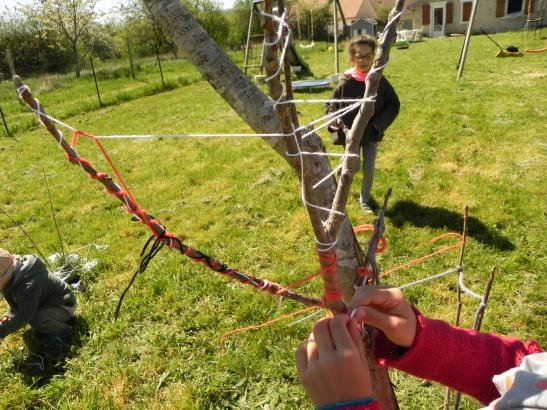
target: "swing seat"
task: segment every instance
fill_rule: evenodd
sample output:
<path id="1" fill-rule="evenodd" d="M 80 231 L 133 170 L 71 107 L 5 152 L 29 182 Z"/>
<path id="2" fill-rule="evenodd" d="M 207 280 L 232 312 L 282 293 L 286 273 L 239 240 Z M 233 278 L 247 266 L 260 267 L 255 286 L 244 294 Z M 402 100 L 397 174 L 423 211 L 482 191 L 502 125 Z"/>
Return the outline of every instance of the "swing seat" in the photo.
<path id="1" fill-rule="evenodd" d="M 295 90 L 310 90 L 310 91 L 315 88 L 320 88 L 329 87 L 331 82 L 328 80 L 317 79 L 315 80 L 309 80 L 293 81 L 292 84 L 292 88 Z"/>
<path id="2" fill-rule="evenodd" d="M 301 42 L 299 42 L 299 46 L 302 48 L 311 48 L 315 46 L 315 44 L 313 40 L 310 44 L 304 44 Z"/>

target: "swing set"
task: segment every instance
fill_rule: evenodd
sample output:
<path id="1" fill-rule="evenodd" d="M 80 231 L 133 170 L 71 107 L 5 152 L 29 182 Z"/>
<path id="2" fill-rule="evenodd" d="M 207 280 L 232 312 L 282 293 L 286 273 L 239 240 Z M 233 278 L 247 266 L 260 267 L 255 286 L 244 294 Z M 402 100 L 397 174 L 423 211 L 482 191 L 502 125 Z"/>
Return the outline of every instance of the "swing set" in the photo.
<path id="1" fill-rule="evenodd" d="M 309 37 L 310 43 L 308 44 L 303 44 L 302 39 L 300 21 L 300 17 L 299 13 L 298 8 L 296 8 L 297 24 L 298 35 L 299 41 L 299 46 L 302 48 L 311 48 L 315 46 L 314 37 L 314 25 L 313 12 L 313 8 L 309 8 L 310 16 Z"/>

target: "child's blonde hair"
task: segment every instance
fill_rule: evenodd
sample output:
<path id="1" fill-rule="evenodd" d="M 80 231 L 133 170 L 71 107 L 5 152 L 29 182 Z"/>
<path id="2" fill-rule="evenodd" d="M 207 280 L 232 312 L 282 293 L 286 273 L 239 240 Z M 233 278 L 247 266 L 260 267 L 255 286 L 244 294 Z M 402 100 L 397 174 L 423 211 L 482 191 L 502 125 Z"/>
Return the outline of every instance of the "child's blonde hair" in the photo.
<path id="1" fill-rule="evenodd" d="M 347 54 L 351 62 L 356 51 L 355 47 L 359 45 L 365 45 L 370 47 L 372 52 L 374 53 L 376 49 L 377 44 L 375 38 L 369 35 L 360 35 L 352 38 L 349 42 L 347 46 Z"/>

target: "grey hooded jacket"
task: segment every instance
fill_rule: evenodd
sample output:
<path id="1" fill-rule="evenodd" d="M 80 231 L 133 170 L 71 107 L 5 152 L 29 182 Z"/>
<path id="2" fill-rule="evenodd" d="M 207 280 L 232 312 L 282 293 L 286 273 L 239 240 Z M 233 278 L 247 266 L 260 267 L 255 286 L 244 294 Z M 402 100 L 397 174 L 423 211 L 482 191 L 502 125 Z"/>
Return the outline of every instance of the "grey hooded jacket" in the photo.
<path id="1" fill-rule="evenodd" d="M 32 321 L 37 312 L 40 308 L 57 306 L 70 308 L 75 306 L 76 302 L 75 297 L 65 282 L 48 272 L 46 267 L 40 259 L 33 255 L 24 255 L 17 260 L 11 284 L 6 287 L 2 293 L 9 306 L 8 316 L 10 320 L 0 324 L 0 338 L 3 338 L 9 334 L 14 332 Z"/>

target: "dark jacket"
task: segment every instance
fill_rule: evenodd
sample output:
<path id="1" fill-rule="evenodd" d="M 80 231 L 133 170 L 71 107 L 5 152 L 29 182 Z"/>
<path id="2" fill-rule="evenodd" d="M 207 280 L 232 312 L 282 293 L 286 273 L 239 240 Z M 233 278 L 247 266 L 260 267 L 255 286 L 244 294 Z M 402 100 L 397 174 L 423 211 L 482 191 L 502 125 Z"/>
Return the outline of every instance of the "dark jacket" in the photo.
<path id="1" fill-rule="evenodd" d="M 382 77 L 379 84 L 375 104 L 374 113 L 368 123 L 361 141 L 361 146 L 366 142 L 378 142 L 382 140 L 385 131 L 397 117 L 400 107 L 400 103 L 397 95 L 394 89 L 386 78 Z M 359 99 L 363 97 L 365 92 L 365 82 L 356 81 L 350 75 L 343 75 L 340 81 L 330 99 Z M 349 112 L 342 117 L 343 124 L 350 130 L 354 120 L 358 112 L 358 108 Z M 328 103 L 326 113 L 334 112 L 351 104 L 349 103 Z M 334 142 L 337 145 L 345 145 L 345 135 L 341 129 L 338 133 L 338 141 Z"/>
<path id="2" fill-rule="evenodd" d="M 8 316 L 12 319 L 0 324 L 0 338 L 3 338 L 9 334 L 14 332 L 32 321 L 38 309 L 45 307 L 61 306 L 72 307 L 75 305 L 76 301 L 75 297 L 64 281 L 53 275 L 49 274 L 44 264 L 40 259 L 33 255 L 24 255 L 16 262 L 13 279 L 10 285 L 6 287 L 2 293 L 9 306 Z"/>

